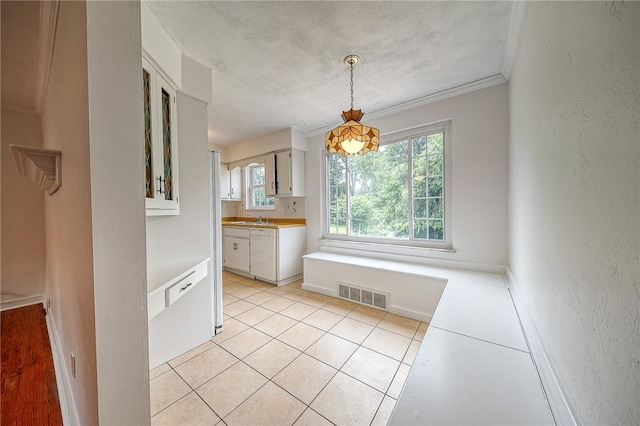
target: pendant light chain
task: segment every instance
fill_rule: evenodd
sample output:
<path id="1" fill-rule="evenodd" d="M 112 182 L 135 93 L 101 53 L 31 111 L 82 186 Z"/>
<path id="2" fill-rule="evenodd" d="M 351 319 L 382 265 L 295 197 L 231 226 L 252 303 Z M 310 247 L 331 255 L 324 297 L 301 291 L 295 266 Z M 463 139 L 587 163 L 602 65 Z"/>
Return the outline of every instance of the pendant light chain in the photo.
<path id="1" fill-rule="evenodd" d="M 350 96 L 351 105 L 351 109 L 353 109 L 353 99 L 354 101 L 353 94 L 353 64 L 351 61 L 350 66 L 350 92 L 351 98 Z"/>

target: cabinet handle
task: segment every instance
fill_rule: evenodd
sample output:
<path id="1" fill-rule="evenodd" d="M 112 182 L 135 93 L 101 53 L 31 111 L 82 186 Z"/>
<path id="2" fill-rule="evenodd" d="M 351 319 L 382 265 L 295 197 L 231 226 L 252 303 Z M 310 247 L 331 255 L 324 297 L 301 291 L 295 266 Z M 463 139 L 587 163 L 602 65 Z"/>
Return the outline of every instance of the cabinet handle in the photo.
<path id="1" fill-rule="evenodd" d="M 191 283 L 189 283 L 187 284 L 178 291 L 181 292 L 185 290 L 193 284 Z"/>
<path id="2" fill-rule="evenodd" d="M 158 180 L 158 188 L 157 192 L 160 194 L 164 194 L 166 192 L 163 190 L 163 186 L 165 182 L 165 179 L 162 178 L 162 176 L 160 176 L 155 179 Z"/>

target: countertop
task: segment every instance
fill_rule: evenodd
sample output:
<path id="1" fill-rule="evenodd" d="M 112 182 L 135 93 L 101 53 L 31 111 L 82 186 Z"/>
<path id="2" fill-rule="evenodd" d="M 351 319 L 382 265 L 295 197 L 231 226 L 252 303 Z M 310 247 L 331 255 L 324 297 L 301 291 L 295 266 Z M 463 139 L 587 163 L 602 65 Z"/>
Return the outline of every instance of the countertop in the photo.
<path id="1" fill-rule="evenodd" d="M 222 217 L 222 226 L 241 227 L 251 228 L 256 227 L 269 229 L 273 229 L 306 226 L 306 219 L 292 218 L 269 218 L 267 223 L 263 223 L 259 225 L 257 219 L 250 217 Z"/>

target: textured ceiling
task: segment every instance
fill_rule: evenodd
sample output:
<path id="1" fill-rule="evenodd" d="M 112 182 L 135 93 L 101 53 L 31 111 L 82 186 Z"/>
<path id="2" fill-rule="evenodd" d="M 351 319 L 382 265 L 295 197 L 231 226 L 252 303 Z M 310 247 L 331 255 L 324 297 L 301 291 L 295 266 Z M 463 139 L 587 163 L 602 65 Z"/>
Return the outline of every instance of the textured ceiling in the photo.
<path id="1" fill-rule="evenodd" d="M 1 35 L 1 67 L 2 83 L 1 88 L 2 102 L 29 108 L 35 107 L 38 72 L 39 48 L 39 33 L 40 1 L 17 2 L 2 0 Z"/>
<path id="2" fill-rule="evenodd" d="M 258 2 L 232 1 L 146 1 L 150 8 L 183 53 L 213 68 L 213 102 L 209 108 L 209 142 L 220 145 L 231 144 L 289 127 L 308 132 L 341 123 L 340 112 L 349 109 L 349 71 L 342 61 L 349 54 L 358 54 L 362 61 L 354 69 L 354 106 L 367 114 L 502 73 L 512 3 L 508 1 L 487 2 L 477 1 L 409 2 L 395 1 L 373 2 L 308 1 Z"/>

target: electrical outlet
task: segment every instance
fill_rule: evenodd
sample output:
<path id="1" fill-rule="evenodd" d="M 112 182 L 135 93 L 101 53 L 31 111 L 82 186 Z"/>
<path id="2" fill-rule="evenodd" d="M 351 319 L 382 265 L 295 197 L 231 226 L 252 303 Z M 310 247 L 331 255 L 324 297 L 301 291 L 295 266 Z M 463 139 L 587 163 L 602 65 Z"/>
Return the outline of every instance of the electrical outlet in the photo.
<path id="1" fill-rule="evenodd" d="M 72 377 L 75 378 L 76 378 L 76 358 L 74 352 L 71 352 L 70 357 L 71 355 L 71 369 Z"/>

